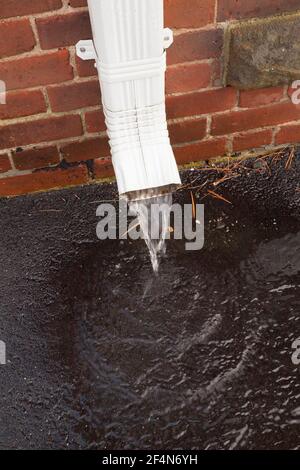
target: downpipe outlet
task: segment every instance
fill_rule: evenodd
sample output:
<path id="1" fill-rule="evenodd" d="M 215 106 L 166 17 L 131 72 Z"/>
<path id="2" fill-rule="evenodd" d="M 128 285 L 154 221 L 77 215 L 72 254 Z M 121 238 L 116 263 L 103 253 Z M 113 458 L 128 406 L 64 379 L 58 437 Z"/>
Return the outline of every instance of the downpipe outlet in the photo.
<path id="1" fill-rule="evenodd" d="M 125 194 L 130 197 L 140 197 L 146 190 L 151 189 L 150 193 L 154 196 L 171 190 L 181 184 L 180 177 L 170 142 L 166 118 L 165 95 L 166 50 L 173 42 L 173 33 L 168 28 L 164 29 L 163 20 L 164 16 L 163 0 L 88 0 L 93 36 L 93 41 L 80 41 L 76 47 L 77 55 L 84 60 L 94 59 L 99 73 L 102 96 L 102 101 L 110 144 L 113 163 L 120 195 Z"/>

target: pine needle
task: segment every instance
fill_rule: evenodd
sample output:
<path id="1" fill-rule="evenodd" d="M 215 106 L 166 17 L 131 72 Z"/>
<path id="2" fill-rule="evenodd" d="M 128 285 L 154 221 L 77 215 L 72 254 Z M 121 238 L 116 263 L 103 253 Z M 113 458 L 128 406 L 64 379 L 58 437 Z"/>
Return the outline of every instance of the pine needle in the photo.
<path id="1" fill-rule="evenodd" d="M 192 191 L 190 191 L 191 198 L 192 202 L 192 213 L 193 219 L 196 219 L 196 207 L 194 195 Z"/>
<path id="2" fill-rule="evenodd" d="M 286 170 L 289 170 L 291 168 L 293 161 L 295 157 L 295 149 L 293 146 L 288 157 L 285 167 Z"/>
<path id="3" fill-rule="evenodd" d="M 227 199 L 226 198 L 211 190 L 208 190 L 208 194 L 215 198 L 216 199 L 218 199 L 232 205 L 232 202 Z"/>
<path id="4" fill-rule="evenodd" d="M 121 238 L 125 236 L 131 232 L 133 230 L 139 226 L 141 225 L 138 223 L 136 224 L 127 231 L 122 235 L 121 234 Z"/>

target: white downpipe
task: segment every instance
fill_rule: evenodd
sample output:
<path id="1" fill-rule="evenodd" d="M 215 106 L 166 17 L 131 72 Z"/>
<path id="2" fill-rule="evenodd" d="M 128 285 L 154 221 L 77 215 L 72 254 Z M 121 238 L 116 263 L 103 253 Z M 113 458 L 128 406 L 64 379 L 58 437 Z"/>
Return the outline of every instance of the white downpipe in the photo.
<path id="1" fill-rule="evenodd" d="M 168 134 L 165 106 L 165 81 L 166 59 L 165 49 L 171 42 L 171 30 L 164 30 L 163 19 L 163 0 L 88 0 L 94 44 L 90 41 L 80 41 L 77 45 L 77 54 L 84 59 L 95 59 L 99 74 L 102 94 L 102 100 L 110 142 L 112 158 L 120 194 L 147 189 L 181 184 L 180 178 Z"/>

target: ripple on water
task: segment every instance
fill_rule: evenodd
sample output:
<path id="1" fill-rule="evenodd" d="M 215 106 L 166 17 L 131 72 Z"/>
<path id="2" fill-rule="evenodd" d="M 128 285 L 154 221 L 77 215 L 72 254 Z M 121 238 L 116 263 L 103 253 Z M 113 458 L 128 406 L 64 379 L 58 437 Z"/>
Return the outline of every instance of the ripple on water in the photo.
<path id="1" fill-rule="evenodd" d="M 88 336 L 85 355 L 90 358 L 84 369 L 93 392 L 85 398 L 82 414 L 90 416 L 88 427 L 79 429 L 87 443 L 95 436 L 94 446 L 113 448 L 225 448 L 295 448 L 300 445 L 297 430 L 300 388 L 297 371 L 291 361 L 291 342 L 300 334 L 296 322 L 299 305 L 300 257 L 299 245 L 300 233 L 293 225 L 279 232 L 251 226 L 252 243 L 245 248 L 245 240 L 238 227 L 231 234 L 231 241 L 224 242 L 222 232 L 219 228 L 211 233 L 207 249 L 195 254 L 185 254 L 179 242 L 169 243 L 166 260 L 162 263 L 158 277 L 151 274 L 151 268 L 144 265 L 145 250 L 142 244 L 135 245 L 137 252 L 132 256 L 133 245 L 124 244 L 121 253 L 118 246 L 114 246 L 114 257 L 104 257 L 96 252 L 85 260 L 82 279 L 88 277 L 91 281 L 84 296 L 88 301 L 86 322 L 77 317 L 84 302 L 77 293 L 75 298 L 68 292 L 70 307 L 77 312 L 74 320 L 78 337 L 75 343 L 75 352 Z M 85 361 L 79 353 L 79 361 Z M 225 221 L 225 229 L 230 221 Z"/>

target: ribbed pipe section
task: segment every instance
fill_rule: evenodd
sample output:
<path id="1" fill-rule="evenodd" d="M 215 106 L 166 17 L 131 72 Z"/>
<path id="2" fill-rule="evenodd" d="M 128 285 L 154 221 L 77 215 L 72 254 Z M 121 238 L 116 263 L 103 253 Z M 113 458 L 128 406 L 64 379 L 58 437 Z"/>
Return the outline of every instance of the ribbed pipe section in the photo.
<path id="1" fill-rule="evenodd" d="M 97 55 L 97 66 L 101 83 L 102 99 L 112 154 L 112 158 L 120 193 L 124 193 L 163 186 L 180 184 L 180 179 L 169 139 L 165 110 L 165 81 L 166 59 L 163 42 L 164 29 L 163 20 L 163 0 L 88 0 L 95 48 Z"/>

